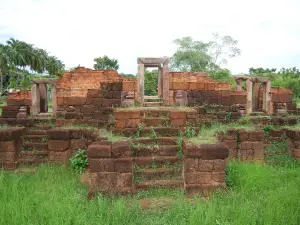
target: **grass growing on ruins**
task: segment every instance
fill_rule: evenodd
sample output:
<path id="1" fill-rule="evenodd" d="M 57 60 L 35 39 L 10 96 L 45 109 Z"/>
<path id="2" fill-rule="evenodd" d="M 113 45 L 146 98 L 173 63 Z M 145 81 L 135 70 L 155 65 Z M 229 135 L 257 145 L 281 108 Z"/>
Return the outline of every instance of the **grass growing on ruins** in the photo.
<path id="1" fill-rule="evenodd" d="M 197 198 L 189 199 L 179 190 L 155 190 L 136 194 L 133 198 L 127 197 L 117 197 L 111 198 L 100 196 L 91 201 L 86 200 L 87 188 L 79 182 L 79 175 L 62 166 L 56 166 L 42 165 L 36 174 L 21 174 L 6 172 L 0 172 L 0 200 L 1 204 L 0 217 L 0 224 L 84 224 L 229 224 L 233 225 L 248 224 L 300 224 L 300 199 L 299 190 L 300 180 L 299 165 L 290 161 L 289 166 L 258 165 L 235 162 L 230 162 L 227 171 L 227 182 L 230 186 L 227 192 L 215 194 L 207 201 Z"/>
<path id="2" fill-rule="evenodd" d="M 111 130 L 104 129 L 100 129 L 100 135 L 101 137 L 105 137 L 109 140 L 108 141 L 116 142 L 117 141 L 123 140 L 127 140 L 129 139 L 123 136 L 121 136 L 114 134 L 113 134 Z"/>
<path id="3" fill-rule="evenodd" d="M 8 124 L 0 124 L 0 131 L 2 129 L 6 129 L 10 127 Z"/>
<path id="4" fill-rule="evenodd" d="M 224 132 L 228 129 L 232 128 L 239 129 L 245 129 L 247 130 L 254 129 L 254 125 L 251 123 L 242 123 L 236 122 L 238 123 L 223 124 L 215 123 L 211 125 L 212 126 L 207 128 L 205 127 L 200 129 L 199 133 L 197 136 L 190 139 L 189 140 L 190 143 L 197 144 L 212 144 L 217 142 L 217 133 L 220 132 Z"/>

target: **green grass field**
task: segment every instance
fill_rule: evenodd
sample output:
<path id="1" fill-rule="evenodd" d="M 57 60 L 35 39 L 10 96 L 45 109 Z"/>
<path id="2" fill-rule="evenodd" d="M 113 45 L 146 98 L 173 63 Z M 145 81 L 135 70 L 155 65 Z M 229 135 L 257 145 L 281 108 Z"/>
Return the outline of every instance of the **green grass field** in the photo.
<path id="1" fill-rule="evenodd" d="M 229 162 L 227 181 L 231 188 L 226 192 L 215 194 L 207 201 L 196 198 L 187 200 L 182 191 L 166 190 L 154 190 L 150 192 L 142 192 L 132 197 L 117 197 L 111 198 L 100 196 L 91 201 L 87 201 L 87 187 L 81 184 L 79 175 L 62 166 L 41 165 L 39 172 L 34 174 L 21 174 L 6 172 L 0 172 L 0 200 L 1 204 L 0 217 L 0 224 L 39 224 L 49 224 L 53 225 L 60 224 L 68 225 L 75 224 L 161 224 L 220 224 L 225 225 L 234 224 L 238 225 L 255 224 L 285 224 L 300 224 L 300 197 L 299 193 L 300 181 L 300 167 L 293 160 L 279 166 L 247 164 L 236 162 Z M 144 200 L 152 202 L 151 207 L 142 208 Z"/>

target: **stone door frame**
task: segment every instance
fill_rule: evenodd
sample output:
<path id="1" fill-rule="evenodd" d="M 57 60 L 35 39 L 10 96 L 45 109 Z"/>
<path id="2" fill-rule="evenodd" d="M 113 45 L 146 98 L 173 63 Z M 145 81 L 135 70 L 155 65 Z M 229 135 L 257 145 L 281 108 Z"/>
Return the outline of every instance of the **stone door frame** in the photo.
<path id="1" fill-rule="evenodd" d="M 259 96 L 259 88 L 262 83 L 265 87 L 263 93 L 263 106 L 262 110 L 268 114 L 270 114 L 270 97 L 271 85 L 271 81 L 264 77 L 259 77 L 239 76 L 234 77 L 234 78 L 236 82 L 236 90 L 242 90 L 242 81 L 246 81 L 247 100 L 246 113 L 247 114 L 251 114 L 253 110 L 253 106 L 257 108 L 259 103 L 254 101 L 257 101 Z"/>
<path id="2" fill-rule="evenodd" d="M 40 94 L 39 85 L 43 84 L 44 85 L 50 84 L 51 86 L 52 104 L 52 114 L 55 115 L 56 115 L 57 108 L 56 91 L 56 79 L 44 78 L 34 78 L 36 79 L 32 79 L 32 83 L 33 83 L 31 88 L 32 100 L 32 116 L 36 116 L 41 113 L 40 108 Z"/>
<path id="3" fill-rule="evenodd" d="M 164 106 L 165 105 L 169 105 L 169 58 L 167 57 L 158 58 L 142 57 L 138 57 L 137 60 L 138 65 L 137 88 L 137 98 L 141 105 L 145 104 L 144 103 L 144 72 L 145 68 L 152 67 L 157 67 L 158 69 L 158 97 L 162 98 Z"/>

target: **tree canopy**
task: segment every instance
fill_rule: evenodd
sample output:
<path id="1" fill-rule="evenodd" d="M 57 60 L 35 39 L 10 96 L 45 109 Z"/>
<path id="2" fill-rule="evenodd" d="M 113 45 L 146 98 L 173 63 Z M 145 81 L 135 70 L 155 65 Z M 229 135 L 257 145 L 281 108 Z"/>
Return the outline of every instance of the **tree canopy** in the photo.
<path id="1" fill-rule="evenodd" d="M 117 59 L 109 58 L 108 56 L 104 55 L 103 57 L 99 57 L 94 59 L 95 64 L 94 65 L 94 69 L 99 70 L 104 70 L 109 69 L 118 70 L 119 68 L 119 64 Z"/>
<path id="2" fill-rule="evenodd" d="M 11 38 L 4 44 L 0 44 L 0 72 L 1 86 L 0 93 L 4 92 L 3 91 L 3 84 L 4 76 L 8 76 L 11 78 L 17 75 L 16 84 L 20 81 L 19 77 L 21 74 L 23 81 L 30 70 L 33 73 L 46 73 L 50 75 L 59 75 L 63 72 L 64 64 L 59 59 L 54 56 L 50 55 L 45 49 L 38 48 L 31 44 Z"/>
<path id="3" fill-rule="evenodd" d="M 171 71 L 179 71 L 202 72 L 215 72 L 221 69 L 221 64 L 226 64 L 229 58 L 235 57 L 241 54 L 241 50 L 237 47 L 238 41 L 227 35 L 221 37 L 218 33 L 213 34 L 214 40 L 207 42 L 193 40 L 193 37 L 182 37 L 184 38 L 174 40 L 174 42 L 178 47 L 176 51 L 172 57 L 170 63 L 171 63 L 170 68 Z"/>

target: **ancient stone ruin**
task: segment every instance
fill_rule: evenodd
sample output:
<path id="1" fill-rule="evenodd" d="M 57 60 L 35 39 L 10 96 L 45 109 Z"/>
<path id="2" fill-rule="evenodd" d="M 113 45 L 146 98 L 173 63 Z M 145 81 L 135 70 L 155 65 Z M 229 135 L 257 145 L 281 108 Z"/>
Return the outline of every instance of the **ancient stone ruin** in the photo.
<path id="1" fill-rule="evenodd" d="M 57 79 L 32 79 L 32 89 L 8 94 L 7 105 L 2 107 L 0 123 L 10 125 L 0 130 L 0 165 L 7 170 L 13 170 L 22 165 L 38 165 L 42 163 L 58 162 L 68 164 L 70 158 L 79 149 L 86 149 L 89 163 L 86 174 L 91 195 L 97 192 L 109 194 L 131 194 L 137 191 L 157 187 L 182 188 L 188 194 L 208 196 L 210 192 L 226 188 L 225 179 L 225 169 L 228 158 L 234 158 L 242 161 L 264 163 L 264 147 L 271 140 L 284 138 L 290 142 L 290 154 L 296 158 L 300 158 L 299 150 L 300 130 L 290 129 L 272 130 L 267 138 L 260 126 L 266 124 L 291 126 L 296 124 L 300 111 L 292 100 L 292 90 L 271 87 L 271 81 L 261 77 L 240 76 L 234 77 L 237 84 L 234 91 L 229 82 L 217 82 L 203 72 L 169 72 L 168 68 L 169 58 L 138 58 L 138 78 L 126 78 L 120 75 L 114 70 L 95 70 L 79 67 L 72 72 L 68 72 Z M 219 133 L 215 143 L 192 144 L 189 140 L 190 136 L 196 136 L 200 129 L 215 122 L 224 123 L 238 121 L 247 115 L 258 128 L 252 130 L 232 129 Z M 147 66 L 159 68 L 158 79 L 158 96 L 148 96 L 144 95 L 144 70 Z M 113 140 L 106 136 L 104 130 L 110 131 L 119 139 Z M 287 117 L 280 116 L 285 114 L 294 115 Z M 51 89 L 51 99 L 47 89 Z M 49 98 L 52 102 L 50 111 Z"/>

